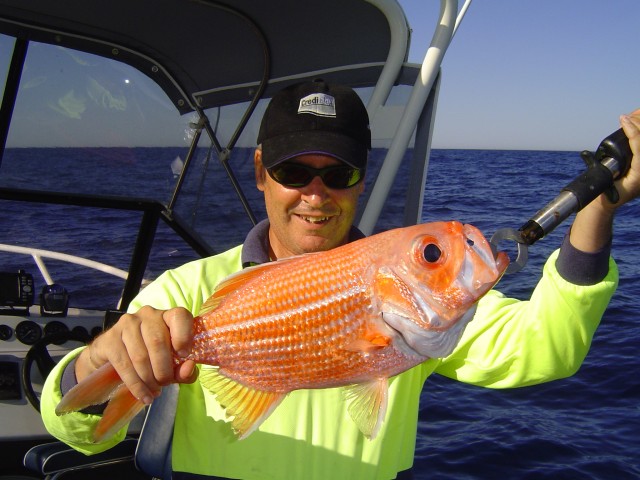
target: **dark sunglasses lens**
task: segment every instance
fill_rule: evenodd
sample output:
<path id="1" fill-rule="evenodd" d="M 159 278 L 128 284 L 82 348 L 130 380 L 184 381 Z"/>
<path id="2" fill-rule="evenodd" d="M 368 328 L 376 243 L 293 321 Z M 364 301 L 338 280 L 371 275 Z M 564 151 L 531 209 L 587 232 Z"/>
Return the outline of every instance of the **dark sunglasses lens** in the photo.
<path id="1" fill-rule="evenodd" d="M 283 185 L 291 187 L 301 187 L 307 185 L 313 178 L 313 174 L 303 167 L 295 164 L 282 164 L 273 168 L 269 171 L 273 179 Z"/>
<path id="2" fill-rule="evenodd" d="M 326 186 L 336 189 L 342 189 L 352 187 L 360 181 L 361 177 L 361 171 L 351 167 L 343 167 L 341 166 L 325 170 L 324 174 L 322 178 Z"/>
<path id="3" fill-rule="evenodd" d="M 269 169 L 269 173 L 274 180 L 283 185 L 294 188 L 299 188 L 308 185 L 316 175 L 320 176 L 323 182 L 327 187 L 335 189 L 342 189 L 351 187 L 357 184 L 362 178 L 362 171 L 348 166 L 339 166 L 329 167 L 322 169 L 315 169 L 302 165 L 291 163 L 285 163 Z"/>

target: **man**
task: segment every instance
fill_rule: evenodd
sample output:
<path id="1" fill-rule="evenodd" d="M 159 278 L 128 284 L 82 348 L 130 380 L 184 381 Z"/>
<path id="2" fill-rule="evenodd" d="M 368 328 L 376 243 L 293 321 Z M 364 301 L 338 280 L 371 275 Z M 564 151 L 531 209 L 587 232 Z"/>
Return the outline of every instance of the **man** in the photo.
<path id="1" fill-rule="evenodd" d="M 620 201 L 614 206 L 601 196 L 579 213 L 562 248 L 548 260 L 541 280 L 528 303 L 514 300 L 493 291 L 481 300 L 474 320 L 470 323 L 453 353 L 445 359 L 432 359 L 392 379 L 385 422 L 375 441 L 367 440 L 349 418 L 340 389 L 293 391 L 263 424 L 248 439 L 237 441 L 225 419 L 225 414 L 211 394 L 199 385 L 196 366 L 191 360 L 174 369 L 172 351 L 184 357 L 191 347 L 192 319 L 220 280 L 244 267 L 297 254 L 333 248 L 363 235 L 352 226 L 370 147 L 370 135 L 365 107 L 351 89 L 315 81 L 291 86 L 274 97 L 265 113 L 255 154 L 256 185 L 264 194 L 268 218 L 249 233 L 244 244 L 217 256 L 199 260 L 163 274 L 134 300 L 127 314 L 88 347 L 67 355 L 49 376 L 42 399 L 43 420 L 52 434 L 77 449 L 91 454 L 109 448 L 122 439 L 124 431 L 100 444 L 92 444 L 92 431 L 100 416 L 77 413 L 56 417 L 52 412 L 64 392 L 106 362 L 111 362 L 134 395 L 149 404 L 168 383 L 181 383 L 174 430 L 172 464 L 175 478 L 382 479 L 409 478 L 413 461 L 420 391 L 427 376 L 435 372 L 470 383 L 497 388 L 529 385 L 571 375 L 578 369 L 587 352 L 596 327 L 617 284 L 617 269 L 609 256 L 614 209 L 640 194 L 640 110 L 620 118 L 635 156 L 629 173 L 617 183 Z"/>

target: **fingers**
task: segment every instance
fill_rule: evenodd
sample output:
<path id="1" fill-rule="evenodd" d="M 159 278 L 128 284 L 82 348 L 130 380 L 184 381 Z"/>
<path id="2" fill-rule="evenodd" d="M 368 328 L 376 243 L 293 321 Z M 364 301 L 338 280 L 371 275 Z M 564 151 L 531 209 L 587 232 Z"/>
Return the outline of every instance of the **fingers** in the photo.
<path id="1" fill-rule="evenodd" d="M 634 141 L 640 137 L 640 110 L 636 110 L 630 114 L 620 116 L 620 122 L 622 127 L 626 135 L 630 141 L 630 145 L 634 154 L 640 153 L 634 147 L 638 148 L 638 142 Z"/>
<path id="2" fill-rule="evenodd" d="M 616 182 L 616 187 L 621 197 L 618 206 L 640 195 L 640 109 L 638 109 L 627 115 L 622 115 L 620 118 L 621 125 L 629 141 L 629 145 L 633 153 L 633 158 L 628 173 L 621 179 Z"/>
<path id="3" fill-rule="evenodd" d="M 175 380 L 179 383 L 193 383 L 197 379 L 198 375 L 198 371 L 196 367 L 196 363 L 192 360 L 188 360 L 178 366 L 175 370 Z"/>
<path id="4" fill-rule="evenodd" d="M 193 317 L 189 311 L 183 308 L 179 307 L 164 312 L 163 317 L 164 322 L 171 332 L 171 343 L 173 349 L 179 357 L 187 357 L 191 350 L 193 335 Z"/>
<path id="5" fill-rule="evenodd" d="M 92 351 L 91 358 L 103 358 L 112 364 L 127 387 L 136 398 L 148 405 L 160 393 L 161 383 L 166 377 L 165 371 L 171 367 L 161 367 L 161 362 L 157 353 L 153 354 L 160 378 L 156 380 L 150 349 L 167 349 L 170 344 L 168 339 L 169 334 L 162 318 L 163 311 L 157 310 L 150 307 L 144 307 L 134 314 L 124 314 L 115 325 L 97 338 L 90 347 Z"/>
<path id="6" fill-rule="evenodd" d="M 144 307 L 135 314 L 136 319 L 139 323 L 139 327 L 132 323 L 132 328 L 123 330 L 123 341 L 136 372 L 145 384 L 153 390 L 154 396 L 160 393 L 160 388 L 173 380 L 173 351 L 171 345 L 171 333 L 164 321 L 164 311 L 154 309 L 150 307 Z"/>
<path id="7" fill-rule="evenodd" d="M 128 388 L 135 397 L 147 404 L 160 394 L 161 387 L 173 382 L 194 381 L 197 374 L 193 361 L 177 368 L 174 361 L 174 352 L 179 351 L 187 355 L 191 348 L 193 333 L 193 317 L 185 308 L 177 308 L 166 311 L 159 310 L 146 306 L 134 314 L 124 314 L 114 326 L 96 339 L 87 350 L 91 365 L 95 368 L 108 361 L 112 364 Z"/>

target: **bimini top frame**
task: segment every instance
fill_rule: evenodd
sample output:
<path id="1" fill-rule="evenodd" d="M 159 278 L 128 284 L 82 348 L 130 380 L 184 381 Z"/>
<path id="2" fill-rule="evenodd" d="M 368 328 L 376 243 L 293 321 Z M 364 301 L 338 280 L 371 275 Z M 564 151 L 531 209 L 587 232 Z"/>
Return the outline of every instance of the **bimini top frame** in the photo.
<path id="1" fill-rule="evenodd" d="M 443 55 L 453 36 L 458 7 L 457 0 L 441 0 L 440 14 L 432 41 L 421 67 L 406 64 L 410 40 L 410 31 L 402 9 L 395 0 L 325 0 L 320 8 L 301 0 L 284 0 L 265 2 L 261 0 L 231 0 L 225 3 L 208 0 L 76 0 L 53 2 L 45 0 L 0 0 L 0 32 L 17 38 L 16 48 L 25 50 L 30 40 L 68 47 L 115 59 L 131 65 L 151 78 L 163 89 L 180 113 L 195 111 L 201 114 L 208 108 L 236 103 L 252 102 L 247 112 L 248 117 L 259 98 L 267 97 L 284 86 L 301 80 L 319 77 L 357 87 L 376 86 L 367 107 L 373 123 L 394 84 L 414 84 L 411 99 L 399 125 L 388 155 L 359 224 L 367 234 L 372 231 L 385 201 L 402 156 L 419 121 L 427 122 L 420 139 L 424 144 L 419 150 L 424 152 L 422 173 L 415 181 L 424 185 L 435 103 L 427 101 L 435 85 Z M 414 199 L 416 217 L 408 223 L 419 221 L 423 195 L 420 188 L 419 196 Z M 2 106 L 4 120 L 11 107 L 7 88 Z M 0 127 L 8 131 L 9 121 L 3 121 Z M 430 113 L 422 110 L 428 102 Z"/>

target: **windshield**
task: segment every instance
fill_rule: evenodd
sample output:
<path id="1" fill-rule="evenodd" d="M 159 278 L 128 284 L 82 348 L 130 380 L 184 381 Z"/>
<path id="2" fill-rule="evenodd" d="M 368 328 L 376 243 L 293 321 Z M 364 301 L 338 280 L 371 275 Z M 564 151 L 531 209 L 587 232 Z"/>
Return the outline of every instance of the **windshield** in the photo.
<path id="1" fill-rule="evenodd" d="M 30 43 L 21 79 L 4 154 L 0 166 L 0 187 L 37 191 L 152 199 L 166 204 L 172 196 L 181 167 L 193 137 L 193 115 L 180 116 L 162 90 L 151 80 L 127 65 L 101 57 L 46 44 Z M 0 243 L 65 253 L 104 263 L 125 271 L 129 269 L 142 212 L 123 209 L 99 208 L 2 200 L 3 215 L 0 219 Z M 50 278 L 70 290 L 71 306 L 84 307 L 116 308 L 125 280 L 98 271 L 56 260 L 44 259 Z M 198 256 L 164 225 L 160 223 L 145 277 L 151 279 L 163 271 Z M 34 275 L 37 292 L 46 282 L 29 256 L 0 252 L 1 270 L 10 272 L 23 269 Z M 6 75 L 13 45 L 13 38 L 0 35 L 0 51 L 8 53 L 1 56 L 0 73 Z M 206 156 L 208 149 L 206 143 L 193 158 L 196 163 Z"/>
<path id="2" fill-rule="evenodd" d="M 261 101 L 230 152 L 226 149 L 249 103 L 209 109 L 204 114 L 220 147 L 214 148 L 196 113 L 180 115 L 164 92 L 149 77 L 121 62 L 58 46 L 30 42 L 4 152 L 0 165 L 0 188 L 153 200 L 169 206 L 172 215 L 198 234 L 209 245 L 212 252 L 220 252 L 241 243 L 254 222 L 266 217 L 261 193 L 255 187 L 253 156 L 259 123 L 267 102 Z M 72 254 L 128 271 L 142 216 L 141 212 L 118 208 L 87 208 L 83 206 L 0 200 L 5 215 L 0 218 L 0 243 Z M 71 291 L 72 306 L 114 308 L 122 291 L 123 280 L 90 269 L 74 267 L 56 259 L 44 259 L 51 278 Z M 160 221 L 145 276 L 150 281 L 162 272 L 200 256 Z M 400 87 L 383 107 L 392 121 L 373 125 L 376 137 L 365 181 L 370 185 L 375 178 L 385 150 L 393 136 L 399 108 L 409 95 L 409 87 Z M 38 288 L 48 282 L 26 255 L 9 254 L 0 250 L 2 271 L 28 270 L 33 274 Z M 0 72 L 6 76 L 13 46 L 13 38 L 0 35 L 0 51 L 4 52 Z M 402 219 L 402 200 L 390 205 L 384 227 L 400 226 Z M 188 174 L 179 182 L 182 167 L 190 160 Z M 365 103 L 372 91 L 363 88 L 360 93 Z M 195 137 L 198 141 L 192 155 L 188 156 Z"/>

